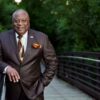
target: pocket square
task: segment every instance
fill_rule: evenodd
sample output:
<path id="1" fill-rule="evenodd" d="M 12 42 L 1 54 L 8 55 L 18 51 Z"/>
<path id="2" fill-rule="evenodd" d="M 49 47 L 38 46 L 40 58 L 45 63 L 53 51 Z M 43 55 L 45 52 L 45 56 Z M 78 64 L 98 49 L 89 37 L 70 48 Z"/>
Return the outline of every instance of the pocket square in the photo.
<path id="1" fill-rule="evenodd" d="M 42 47 L 41 44 L 37 43 L 33 43 L 32 46 L 33 48 L 37 49 Z"/>

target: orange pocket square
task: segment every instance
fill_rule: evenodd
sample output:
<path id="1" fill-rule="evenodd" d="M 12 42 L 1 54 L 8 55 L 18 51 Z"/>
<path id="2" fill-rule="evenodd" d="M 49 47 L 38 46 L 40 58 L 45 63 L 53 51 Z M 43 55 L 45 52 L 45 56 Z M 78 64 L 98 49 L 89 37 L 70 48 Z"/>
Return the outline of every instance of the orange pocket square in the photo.
<path id="1" fill-rule="evenodd" d="M 36 49 L 41 48 L 41 45 L 38 43 L 34 43 L 33 42 L 32 47 Z"/>

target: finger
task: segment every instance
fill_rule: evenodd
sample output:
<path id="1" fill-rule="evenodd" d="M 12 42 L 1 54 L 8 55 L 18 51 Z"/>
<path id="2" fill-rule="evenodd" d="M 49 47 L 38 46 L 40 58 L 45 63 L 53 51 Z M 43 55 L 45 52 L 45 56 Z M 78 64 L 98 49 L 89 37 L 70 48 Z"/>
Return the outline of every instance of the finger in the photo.
<path id="1" fill-rule="evenodd" d="M 20 78 L 19 74 L 16 70 L 15 75 L 16 80 L 19 80 Z"/>
<path id="2" fill-rule="evenodd" d="M 15 71 L 14 74 L 13 78 L 14 82 L 18 82 L 20 78 L 20 77 L 17 71 Z"/>
<path id="3" fill-rule="evenodd" d="M 12 79 L 10 74 L 8 74 L 9 79 L 12 83 Z"/>
<path id="4" fill-rule="evenodd" d="M 15 83 L 16 82 L 16 78 L 14 74 L 12 77 L 13 82 Z"/>
<path id="5" fill-rule="evenodd" d="M 17 75 L 15 75 L 15 82 L 19 82 L 19 77 L 18 79 Z"/>
<path id="6" fill-rule="evenodd" d="M 16 76 L 19 81 L 20 77 L 20 76 L 18 72 L 16 72 Z"/>
<path id="7" fill-rule="evenodd" d="M 11 73 L 11 78 L 14 83 L 16 82 L 15 74 L 13 73 Z"/>

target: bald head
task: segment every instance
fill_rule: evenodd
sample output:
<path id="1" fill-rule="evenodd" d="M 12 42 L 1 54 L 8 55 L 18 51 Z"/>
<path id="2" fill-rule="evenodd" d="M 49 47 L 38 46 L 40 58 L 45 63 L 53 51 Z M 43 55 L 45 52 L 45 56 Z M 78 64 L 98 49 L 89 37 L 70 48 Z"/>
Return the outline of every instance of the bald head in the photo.
<path id="1" fill-rule="evenodd" d="M 18 34 L 23 35 L 24 34 L 29 30 L 30 26 L 30 22 L 29 19 L 30 21 L 28 13 L 24 10 L 22 9 L 18 9 L 20 10 L 16 10 L 12 15 L 12 20 L 14 29 Z"/>
<path id="2" fill-rule="evenodd" d="M 29 16 L 28 12 L 23 9 L 19 9 L 15 11 L 12 15 L 12 22 L 18 15 L 23 13 L 24 15 L 28 17 L 29 20 Z"/>

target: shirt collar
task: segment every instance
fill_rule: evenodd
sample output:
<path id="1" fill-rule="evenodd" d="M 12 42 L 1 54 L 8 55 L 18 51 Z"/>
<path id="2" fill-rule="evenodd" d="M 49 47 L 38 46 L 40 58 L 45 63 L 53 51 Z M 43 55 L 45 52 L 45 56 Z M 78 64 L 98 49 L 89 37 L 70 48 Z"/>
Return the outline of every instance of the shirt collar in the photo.
<path id="1" fill-rule="evenodd" d="M 25 35 L 24 33 L 22 38 L 27 37 L 28 33 L 28 30 L 26 33 L 25 31 Z M 18 33 L 16 32 L 15 31 L 16 37 L 17 38 L 18 37 Z"/>

